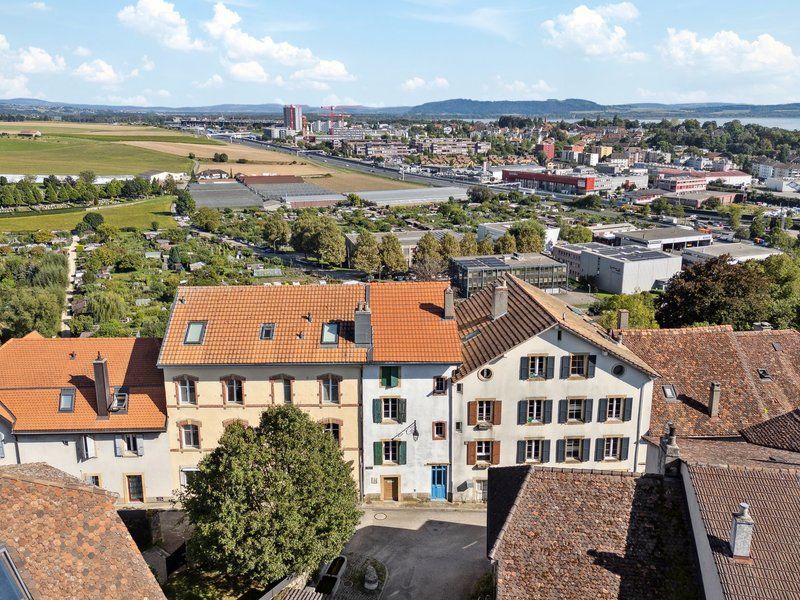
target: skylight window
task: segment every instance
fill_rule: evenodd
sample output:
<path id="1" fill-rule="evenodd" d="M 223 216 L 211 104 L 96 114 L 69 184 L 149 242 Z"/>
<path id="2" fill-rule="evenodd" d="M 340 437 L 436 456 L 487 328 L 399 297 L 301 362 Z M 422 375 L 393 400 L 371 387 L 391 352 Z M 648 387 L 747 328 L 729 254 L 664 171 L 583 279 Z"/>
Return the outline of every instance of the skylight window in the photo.
<path id="1" fill-rule="evenodd" d="M 0 546 L 0 598 L 12 600 L 30 600 L 32 597 L 23 581 L 6 548 Z"/>
<path id="2" fill-rule="evenodd" d="M 324 323 L 322 329 L 322 335 L 321 344 L 327 344 L 334 345 L 338 343 L 339 331 L 339 324 L 332 322 L 330 323 Z"/>
<path id="3" fill-rule="evenodd" d="M 265 323 L 261 325 L 259 337 L 260 340 L 273 340 L 275 335 L 276 325 L 273 323 Z"/>
<path id="4" fill-rule="evenodd" d="M 197 345 L 202 344 L 206 328 L 206 321 L 193 321 L 188 323 L 184 341 L 185 344 L 193 344 Z"/>
<path id="5" fill-rule="evenodd" d="M 115 388 L 113 402 L 111 408 L 112 411 L 125 411 L 127 410 L 129 394 L 128 393 L 127 388 L 119 387 Z"/>
<path id="6" fill-rule="evenodd" d="M 677 394 L 675 389 L 672 384 L 662 386 L 662 389 L 664 396 L 668 401 L 672 401 L 677 400 Z"/>
<path id="7" fill-rule="evenodd" d="M 59 412 L 73 412 L 74 408 L 75 390 L 74 388 L 64 388 L 60 390 L 59 403 Z"/>

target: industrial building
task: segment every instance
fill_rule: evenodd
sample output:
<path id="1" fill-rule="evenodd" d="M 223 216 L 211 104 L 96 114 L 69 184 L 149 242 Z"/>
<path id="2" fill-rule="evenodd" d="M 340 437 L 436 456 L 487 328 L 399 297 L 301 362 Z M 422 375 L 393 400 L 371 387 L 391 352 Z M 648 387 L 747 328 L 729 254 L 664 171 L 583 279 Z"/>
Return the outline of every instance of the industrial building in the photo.
<path id="1" fill-rule="evenodd" d="M 389 190 L 355 192 L 357 196 L 368 202 L 381 206 L 406 206 L 448 202 L 451 198 L 458 201 L 467 199 L 467 189 L 459 187 L 429 187 L 421 188 Z"/>
<path id="2" fill-rule="evenodd" d="M 570 278 L 588 281 L 599 290 L 616 294 L 630 294 L 653 289 L 658 282 L 665 282 L 681 270 L 682 262 L 681 257 L 657 250 L 653 250 L 631 245 L 611 247 L 605 244 L 593 242 L 585 244 L 563 244 L 555 246 L 552 252 L 554 259 L 565 264 Z"/>
<path id="3" fill-rule="evenodd" d="M 429 231 L 411 230 L 406 231 L 378 232 L 372 234 L 378 244 L 380 244 L 381 240 L 388 235 L 393 235 L 398 238 L 404 256 L 410 268 L 416 248 L 422 236 L 428 233 L 433 234 L 439 242 L 445 234 L 450 234 L 460 241 L 464 234 L 448 230 L 433 230 Z M 345 236 L 347 259 L 347 263 L 352 269 L 352 259 L 357 245 L 358 233 L 349 233 Z"/>
<path id="4" fill-rule="evenodd" d="M 739 242 L 735 243 L 718 243 L 702 247 L 686 249 L 682 254 L 684 264 L 687 265 L 702 263 L 713 258 L 725 255 L 729 255 L 729 262 L 733 264 L 743 262 L 749 260 L 763 260 L 771 256 L 783 254 L 780 250 L 752 244 Z"/>
<path id="5" fill-rule="evenodd" d="M 736 196 L 736 192 L 722 192 L 705 190 L 707 191 L 690 192 L 679 194 L 667 194 L 665 197 L 667 201 L 674 205 L 680 205 L 697 209 L 701 208 L 706 201 L 715 198 L 720 202 L 720 205 L 728 205 L 733 203 Z"/>
<path id="6" fill-rule="evenodd" d="M 490 237 L 495 242 L 512 228 L 517 221 L 508 221 L 506 222 L 484 223 L 478 225 L 477 232 L 477 240 L 480 241 L 486 237 Z M 560 231 L 560 227 L 545 227 L 544 247 L 547 252 L 557 243 Z"/>
<path id="7" fill-rule="evenodd" d="M 628 232 L 619 232 L 614 234 L 614 246 L 620 246 L 633 244 L 653 250 L 682 250 L 686 248 L 701 246 L 709 246 L 712 242 L 712 235 L 708 233 L 702 233 L 691 228 L 675 226 L 676 227 L 659 227 L 651 229 L 636 230 Z"/>
<path id="8" fill-rule="evenodd" d="M 503 182 L 519 183 L 523 188 L 574 195 L 583 195 L 595 190 L 595 176 L 558 175 L 547 173 L 537 173 L 528 171 L 510 170 L 503 170 Z"/>
<path id="9" fill-rule="evenodd" d="M 458 289 L 460 296 L 467 298 L 484 287 L 509 274 L 517 277 L 550 293 L 557 293 L 567 285 L 567 270 L 564 264 L 538 253 L 515 253 L 511 255 L 497 255 L 470 257 L 455 257 L 450 260 L 449 269 L 452 286 Z"/>

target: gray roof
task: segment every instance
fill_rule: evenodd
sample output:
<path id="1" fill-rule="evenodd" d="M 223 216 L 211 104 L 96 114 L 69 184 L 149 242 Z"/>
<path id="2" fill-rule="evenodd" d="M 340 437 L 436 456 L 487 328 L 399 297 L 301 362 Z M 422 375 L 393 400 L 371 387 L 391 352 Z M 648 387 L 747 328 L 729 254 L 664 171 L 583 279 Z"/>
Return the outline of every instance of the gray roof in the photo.
<path id="1" fill-rule="evenodd" d="M 422 204 L 434 202 L 446 202 L 451 197 L 457 200 L 463 200 L 467 198 L 467 188 L 455 187 L 430 187 L 428 188 L 420 188 L 356 192 L 356 194 L 365 200 L 380 205 L 401 205 Z"/>
<path id="2" fill-rule="evenodd" d="M 585 252 L 601 256 L 626 262 L 671 258 L 673 256 L 660 250 L 653 250 L 634 245 L 610 246 L 606 244 L 593 242 L 584 244 L 564 244 L 559 247 L 578 252 Z"/>
<path id="3" fill-rule="evenodd" d="M 646 241 L 668 240 L 677 238 L 698 239 L 711 239 L 711 235 L 702 233 L 690 228 L 676 227 L 658 227 L 651 229 L 645 229 L 615 234 L 617 237 L 635 239 Z"/>
<path id="4" fill-rule="evenodd" d="M 500 254 L 496 255 L 461 257 L 455 257 L 451 259 L 453 263 L 462 268 L 469 270 L 476 270 L 495 269 L 508 270 L 515 267 L 536 266 L 561 266 L 561 263 L 551 258 L 539 253 L 516 253 L 504 255 Z"/>
<path id="5" fill-rule="evenodd" d="M 772 255 L 782 254 L 781 250 L 745 243 L 716 243 L 709 246 L 691 248 L 684 250 L 684 252 L 711 258 L 729 254 L 733 259 L 746 258 L 765 258 Z"/>

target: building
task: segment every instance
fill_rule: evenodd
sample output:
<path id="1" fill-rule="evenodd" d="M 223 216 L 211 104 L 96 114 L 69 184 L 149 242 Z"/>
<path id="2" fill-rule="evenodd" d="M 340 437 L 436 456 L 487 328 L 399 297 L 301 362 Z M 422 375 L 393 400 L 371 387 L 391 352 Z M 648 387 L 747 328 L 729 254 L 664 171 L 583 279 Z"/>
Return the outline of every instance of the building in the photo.
<path id="1" fill-rule="evenodd" d="M 760 180 L 774 179 L 793 178 L 800 177 L 800 163 L 784 163 L 770 159 L 759 159 L 752 162 L 752 174 Z"/>
<path id="2" fill-rule="evenodd" d="M 73 476 L 115 493 L 123 503 L 138 503 L 170 499 L 174 490 L 165 458 L 170 453 L 166 432 L 166 410 L 163 378 L 156 366 L 160 340 L 144 338 L 67 338 L 45 339 L 35 332 L 20 339 L 13 339 L 0 346 L 0 464 L 44 462 Z"/>
<path id="3" fill-rule="evenodd" d="M 122 596 L 140 599 L 156 600 L 166 598 L 116 511 L 114 494 L 82 481 L 43 463 L 0 466 L 0 597 L 9 600 L 39 598 L 80 598 L 113 599 Z"/>
<path id="4" fill-rule="evenodd" d="M 288 132 L 295 133 L 302 132 L 303 124 L 302 107 L 299 105 L 288 105 L 283 107 L 283 114 L 284 126 Z"/>
<path id="5" fill-rule="evenodd" d="M 379 245 L 385 236 L 391 235 L 395 236 L 400 243 L 401 249 L 409 268 L 412 264 L 414 255 L 417 246 L 421 238 L 426 234 L 432 234 L 439 242 L 447 233 L 460 240 L 464 234 L 448 230 L 432 230 L 428 231 L 412 230 L 407 231 L 377 232 L 372 234 Z M 349 233 L 345 235 L 347 262 L 348 266 L 352 268 L 352 262 L 356 248 L 359 234 L 355 233 Z"/>
<path id="6" fill-rule="evenodd" d="M 702 233 L 690 228 L 674 226 L 676 227 L 658 227 L 651 229 L 646 229 L 615 233 L 614 245 L 619 246 L 632 244 L 642 246 L 651 250 L 681 250 L 701 246 L 709 246 L 712 242 L 712 235 L 708 233 Z"/>
<path id="7" fill-rule="evenodd" d="M 162 184 L 171 178 L 176 182 L 185 182 L 189 180 L 189 175 L 183 172 L 172 172 L 152 170 L 142 173 L 138 176 L 152 183 L 154 181 Z"/>
<path id="8" fill-rule="evenodd" d="M 750 260 L 763 260 L 771 256 L 782 254 L 784 253 L 777 249 L 746 243 L 717 243 L 707 246 L 685 249 L 682 254 L 684 264 L 688 265 L 705 262 L 710 259 L 725 255 L 729 256 L 729 262 L 734 264 Z"/>
<path id="9" fill-rule="evenodd" d="M 461 361 L 460 341 L 453 308 L 453 292 L 445 282 L 369 284 L 364 309 L 356 313 L 356 342 L 369 340 L 359 338 L 359 332 L 371 324 L 372 348 L 369 362 L 363 366 L 362 380 L 364 471 L 363 480 L 364 495 L 366 499 L 397 500 L 409 498 L 446 501 L 450 476 L 450 378 Z"/>
<path id="10" fill-rule="evenodd" d="M 557 293 L 567 285 L 567 268 L 557 261 L 538 253 L 515 253 L 510 255 L 498 255 L 467 257 L 455 257 L 450 260 L 449 271 L 452 285 L 457 288 L 461 297 L 467 298 L 479 290 L 508 275 L 512 275 L 551 293 Z"/>
<path id="11" fill-rule="evenodd" d="M 674 176 L 664 177 L 656 180 L 656 186 L 666 191 L 678 194 L 705 190 L 707 186 L 707 182 L 705 178 L 699 177 L 694 177 L 689 175 Z"/>
<path id="12" fill-rule="evenodd" d="M 475 141 L 467 139 L 449 138 L 419 138 L 414 142 L 414 146 L 417 152 L 434 155 L 464 155 L 481 154 L 487 152 L 491 149 L 491 143 L 483 141 Z"/>
<path id="13" fill-rule="evenodd" d="M 730 205 L 735 201 L 737 193 L 733 192 L 719 192 L 706 190 L 704 191 L 666 194 L 665 197 L 667 201 L 674 205 L 680 205 L 696 209 L 702 208 L 705 203 L 712 199 L 716 199 L 720 205 Z"/>
<path id="14" fill-rule="evenodd" d="M 456 187 L 430 187 L 426 188 L 412 188 L 408 189 L 360 191 L 354 193 L 366 202 L 381 206 L 409 206 L 444 203 L 453 200 L 460 201 L 468 199 L 466 188 Z"/>
<path id="15" fill-rule="evenodd" d="M 549 173 L 540 173 L 508 169 L 503 169 L 503 181 L 510 183 L 519 183 L 522 188 L 573 195 L 583 195 L 589 193 L 595 189 L 595 177 L 590 176 L 557 175 Z"/>
<path id="16" fill-rule="evenodd" d="M 625 222 L 620 223 L 601 223 L 588 226 L 595 240 L 614 240 L 614 233 L 633 231 L 637 229 L 635 225 Z"/>
<path id="17" fill-rule="evenodd" d="M 479 241 L 488 236 L 495 242 L 512 228 L 518 221 L 506 221 L 508 222 L 485 223 L 479 224 L 477 228 L 477 240 Z M 560 227 L 545 227 L 544 245 L 545 251 L 549 251 L 558 239 L 560 231 Z"/>
<path id="18" fill-rule="evenodd" d="M 648 430 L 652 380 L 658 375 L 643 360 L 556 298 L 511 275 L 504 282 L 483 289 L 455 307 L 462 343 L 463 362 L 453 377 L 453 500 L 486 500 L 488 466 L 526 463 L 629 472 L 645 470 L 646 443 L 640 437 Z"/>
<path id="19" fill-rule="evenodd" d="M 664 190 L 659 188 L 645 188 L 643 189 L 635 189 L 626 191 L 623 196 L 625 202 L 638 205 L 650 204 L 651 202 L 665 194 Z"/>
<path id="20" fill-rule="evenodd" d="M 535 153 L 542 152 L 546 156 L 548 160 L 553 160 L 555 156 L 555 144 L 551 142 L 545 142 L 535 145 Z"/>
<path id="21" fill-rule="evenodd" d="M 630 294 L 653 289 L 656 282 L 667 281 L 681 270 L 682 261 L 680 256 L 633 245 L 611 246 L 602 243 L 593 242 L 584 244 L 560 244 L 553 247 L 552 254 L 554 259 L 568 265 L 568 277 L 588 281 L 599 290 L 615 294 Z"/>
<path id="22" fill-rule="evenodd" d="M 345 149 L 353 155 L 366 158 L 400 158 L 410 156 L 417 153 L 416 148 L 410 147 L 407 143 L 397 142 L 375 141 L 349 141 L 344 144 Z"/>

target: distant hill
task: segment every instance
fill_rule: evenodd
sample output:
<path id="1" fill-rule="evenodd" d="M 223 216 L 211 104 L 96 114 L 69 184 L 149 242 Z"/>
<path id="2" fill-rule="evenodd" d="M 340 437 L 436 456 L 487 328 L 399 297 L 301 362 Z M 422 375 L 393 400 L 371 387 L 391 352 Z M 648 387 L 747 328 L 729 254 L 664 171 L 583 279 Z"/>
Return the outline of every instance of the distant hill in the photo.
<path id="1" fill-rule="evenodd" d="M 434 116 L 443 115 L 468 118 L 489 118 L 512 114 L 517 115 L 534 116 L 567 117 L 576 112 L 603 112 L 604 107 L 592 101 L 577 99 L 533 101 L 483 101 L 464 99 L 453 99 L 436 102 L 431 102 L 409 108 L 405 114 L 417 116 Z"/>

